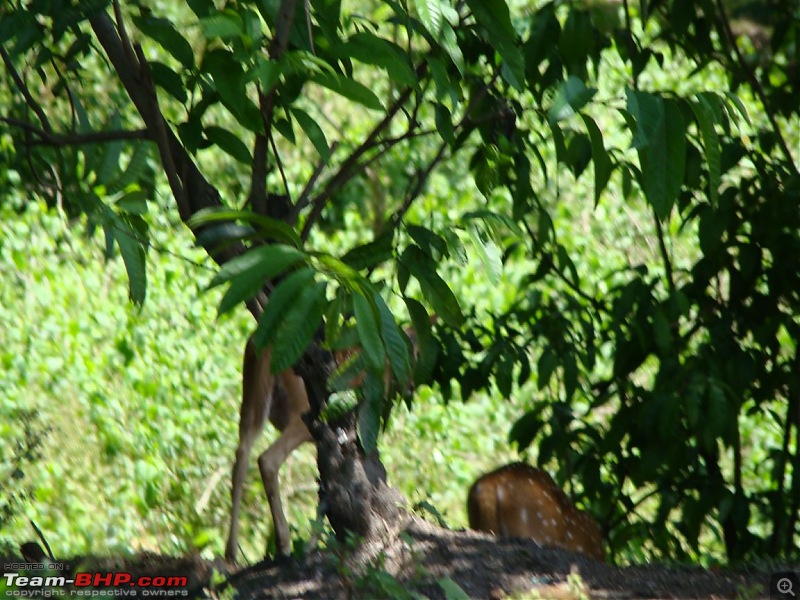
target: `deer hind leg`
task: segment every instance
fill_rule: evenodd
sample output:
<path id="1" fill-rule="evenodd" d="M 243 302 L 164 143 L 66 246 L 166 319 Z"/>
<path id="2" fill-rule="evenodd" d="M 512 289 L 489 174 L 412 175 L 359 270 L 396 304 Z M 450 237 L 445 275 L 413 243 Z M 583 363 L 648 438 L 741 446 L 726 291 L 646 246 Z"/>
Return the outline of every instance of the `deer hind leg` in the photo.
<path id="1" fill-rule="evenodd" d="M 266 494 L 271 510 L 275 532 L 276 549 L 279 555 L 288 556 L 291 550 L 289 527 L 283 510 L 279 482 L 279 470 L 290 454 L 298 447 L 304 443 L 314 441 L 303 420 L 297 414 L 286 426 L 278 439 L 263 453 L 257 458 Z"/>
<path id="2" fill-rule="evenodd" d="M 235 564 L 238 547 L 238 526 L 241 501 L 249 460 L 254 442 L 263 430 L 272 403 L 275 383 L 274 377 L 269 374 L 269 353 L 265 352 L 260 356 L 256 354 L 254 346 L 249 341 L 245 348 L 243 370 L 243 392 L 239 424 L 239 439 L 232 474 L 231 494 L 232 500 L 230 530 L 225 552 L 225 560 Z"/>
<path id="3" fill-rule="evenodd" d="M 236 453 L 232 474 L 232 482 L 231 495 L 232 499 L 230 529 L 225 552 L 225 559 L 231 563 L 235 563 L 238 547 L 238 533 L 239 515 L 243 488 L 253 443 L 255 436 L 249 431 L 242 431 Z"/>

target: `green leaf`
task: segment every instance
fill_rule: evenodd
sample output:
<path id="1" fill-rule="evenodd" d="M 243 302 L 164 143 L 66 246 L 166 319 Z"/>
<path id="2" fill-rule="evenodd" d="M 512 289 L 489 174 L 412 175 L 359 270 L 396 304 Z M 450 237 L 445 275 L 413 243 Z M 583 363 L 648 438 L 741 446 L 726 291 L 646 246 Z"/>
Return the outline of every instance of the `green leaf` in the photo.
<path id="1" fill-rule="evenodd" d="M 145 215 L 148 211 L 148 207 L 147 203 L 148 197 L 145 191 L 138 189 L 134 189 L 123 194 L 116 202 L 116 206 L 125 213 L 137 215 Z"/>
<path id="2" fill-rule="evenodd" d="M 741 115 L 746 123 L 750 124 L 751 122 L 748 112 L 746 107 L 742 101 L 738 96 L 731 92 L 726 92 L 725 95 L 726 99 L 728 100 L 727 105 L 735 108 Z M 730 115 L 733 117 L 733 114 Z"/>
<path id="3" fill-rule="evenodd" d="M 377 238 L 371 242 L 355 247 L 350 250 L 340 259 L 355 270 L 371 269 L 386 261 L 390 260 L 393 256 L 394 229 L 389 228 Z"/>
<path id="4" fill-rule="evenodd" d="M 697 101 L 690 103 L 694 112 L 704 146 L 709 173 L 709 196 L 712 203 L 716 204 L 719 198 L 719 188 L 721 184 L 721 146 L 715 128 L 715 112 L 706 92 L 697 95 Z"/>
<path id="5" fill-rule="evenodd" d="M 582 114 L 581 116 L 586 126 L 591 143 L 592 153 L 592 160 L 594 164 L 594 185 L 595 207 L 599 203 L 600 197 L 607 185 L 613 170 L 613 164 L 604 146 L 603 139 L 601 131 L 594 120 L 588 115 Z"/>
<path id="6" fill-rule="evenodd" d="M 326 282 L 315 282 L 311 285 L 306 285 L 288 306 L 279 327 L 279 333 L 272 342 L 271 367 L 272 372 L 280 372 L 292 366 L 302 355 L 311 342 L 316 331 L 320 324 L 326 304 Z"/>
<path id="7" fill-rule="evenodd" d="M 468 211 L 461 216 L 461 220 L 468 222 L 474 220 L 478 220 L 487 226 L 487 228 L 493 232 L 495 239 L 505 237 L 509 231 L 518 237 L 523 238 L 527 235 L 516 221 L 506 215 L 486 209 L 480 209 L 473 211 Z"/>
<path id="8" fill-rule="evenodd" d="M 597 91 L 597 88 L 588 88 L 581 79 L 571 74 L 568 79 L 562 83 L 557 92 L 554 100 L 549 112 L 549 121 L 555 122 L 567 119 L 575 114 L 593 98 Z"/>
<path id="9" fill-rule="evenodd" d="M 373 295 L 373 300 L 377 306 L 380 318 L 381 336 L 384 342 L 393 376 L 398 382 L 402 388 L 406 388 L 411 380 L 411 366 L 408 347 L 405 335 L 397 325 L 394 316 L 380 295 L 376 291 Z"/>
<path id="10" fill-rule="evenodd" d="M 427 254 L 433 257 L 447 255 L 448 246 L 444 238 L 431 230 L 421 226 L 409 224 L 406 228 L 409 235 Z"/>
<path id="11" fill-rule="evenodd" d="M 194 54 L 191 46 L 168 19 L 163 18 L 135 16 L 132 20 L 139 30 L 144 34 L 158 43 L 185 68 L 190 69 L 194 68 Z"/>
<path id="12" fill-rule="evenodd" d="M 544 388 L 548 385 L 553 373 L 558 365 L 558 358 L 551 348 L 546 348 L 542 353 L 539 359 L 537 369 L 537 385 L 540 390 Z"/>
<path id="13" fill-rule="evenodd" d="M 240 304 L 256 295 L 264 287 L 264 280 L 256 277 L 242 276 L 233 279 L 221 300 L 217 312 L 217 317 L 222 316 Z"/>
<path id="14" fill-rule="evenodd" d="M 658 218 L 663 220 L 668 216 L 679 194 L 684 179 L 686 154 L 686 131 L 681 111 L 677 101 L 638 91 L 628 90 L 628 110 L 635 120 L 636 126 L 633 145 L 638 151 L 642 173 L 642 187 L 648 201 L 654 209 Z"/>
<path id="15" fill-rule="evenodd" d="M 222 48 L 214 48 L 204 54 L 203 67 L 213 79 L 214 89 L 219 96 L 224 106 L 228 109 L 238 122 L 251 131 L 259 133 L 263 131 L 263 120 L 259 109 L 248 96 L 246 88 L 246 78 L 241 62 L 230 52 Z"/>
<path id="16" fill-rule="evenodd" d="M 211 207 L 199 211 L 189 219 L 187 223 L 191 229 L 201 231 L 197 234 L 200 239 L 203 233 L 202 228 L 212 224 L 223 223 L 228 223 L 239 220 L 247 222 L 257 229 L 265 238 L 296 247 L 300 247 L 302 242 L 296 232 L 284 222 L 262 216 L 250 211 L 244 211 L 220 207 Z"/>
<path id="17" fill-rule="evenodd" d="M 476 227 L 469 227 L 467 231 L 480 260 L 484 268 L 483 271 L 487 276 L 490 282 L 494 285 L 499 283 L 502 270 L 502 253 L 498 246 L 490 239 L 484 239 Z"/>
<path id="18" fill-rule="evenodd" d="M 467 4 L 476 20 L 489 34 L 484 38 L 494 46 L 507 67 L 504 76 L 516 90 L 522 91 L 525 78 L 524 58 L 518 45 L 516 32 L 512 24 L 508 6 L 504 0 L 467 0 Z"/>
<path id="19" fill-rule="evenodd" d="M 221 38 L 221 39 L 242 37 L 244 30 L 242 20 L 238 14 L 232 10 L 229 9 L 222 12 L 215 13 L 210 16 L 200 19 L 201 25 L 205 39 Z"/>
<path id="20" fill-rule="evenodd" d="M 373 110 L 383 110 L 383 105 L 376 95 L 370 89 L 358 82 L 350 78 L 330 73 L 322 73 L 314 76 L 311 80 L 322 86 L 327 88 L 340 95 Z"/>
<path id="21" fill-rule="evenodd" d="M 261 90 L 264 94 L 268 94 L 279 82 L 281 74 L 281 67 L 279 63 L 259 56 L 257 66 L 252 69 L 248 74 L 248 80 L 257 79 L 261 86 Z"/>
<path id="22" fill-rule="evenodd" d="M 253 341 L 257 349 L 260 350 L 271 344 L 276 337 L 281 324 L 285 316 L 305 288 L 313 285 L 316 272 L 308 267 L 304 267 L 287 276 L 271 293 L 264 312 L 259 320 L 257 328 L 253 336 Z"/>
<path id="23" fill-rule="evenodd" d="M 171 96 L 181 103 L 185 103 L 187 99 L 186 88 L 180 75 L 164 64 L 158 61 L 151 61 L 149 64 L 154 83 L 166 91 Z"/>
<path id="24" fill-rule="evenodd" d="M 374 452 L 377 447 L 377 441 L 380 430 L 381 412 L 383 396 L 383 381 L 377 381 L 374 373 L 368 372 L 364 382 L 364 400 L 358 405 L 358 430 L 359 441 L 366 454 Z"/>
<path id="25" fill-rule="evenodd" d="M 431 35 L 434 39 L 438 39 L 444 19 L 442 12 L 442 4 L 440 0 L 421 0 L 416 3 L 417 12 L 421 22 L 425 28 Z"/>
<path id="26" fill-rule="evenodd" d="M 448 577 L 446 577 L 437 579 L 437 583 L 444 593 L 445 600 L 469 600 L 470 596 L 456 583 Z"/>
<path id="27" fill-rule="evenodd" d="M 324 132 L 314 119 L 303 110 L 296 108 L 292 108 L 291 112 L 319 154 L 323 161 L 327 161 L 330 156 L 330 150 Z"/>
<path id="28" fill-rule="evenodd" d="M 126 220 L 116 217 L 113 224 L 114 230 L 113 236 L 118 243 L 128 277 L 129 285 L 129 298 L 134 304 L 141 306 L 144 302 L 146 295 L 147 280 L 146 267 L 146 258 L 144 246 L 139 240 L 136 232 Z"/>
<path id="29" fill-rule="evenodd" d="M 454 128 L 452 122 L 452 117 L 449 109 L 442 104 L 436 103 L 434 106 L 436 127 L 443 140 L 452 146 L 455 141 Z"/>
<path id="30" fill-rule="evenodd" d="M 380 330 L 373 303 L 358 291 L 352 297 L 357 329 L 361 346 L 368 362 L 374 370 L 383 370 L 385 358 L 384 344 L 380 334 Z"/>
<path id="31" fill-rule="evenodd" d="M 346 43 L 340 49 L 341 53 L 364 63 L 376 66 L 385 69 L 390 78 L 395 82 L 410 87 L 416 86 L 417 80 L 414 71 L 406 53 L 397 45 L 389 41 L 367 32 L 359 32 L 350 37 Z"/>
<path id="32" fill-rule="evenodd" d="M 417 280 L 420 285 L 423 294 L 434 310 L 443 320 L 453 327 L 459 327 L 463 324 L 464 318 L 457 299 L 446 283 L 436 272 L 435 265 L 429 256 L 416 246 L 410 246 L 404 252 L 400 259 L 402 263 Z"/>
<path id="33" fill-rule="evenodd" d="M 438 359 L 439 348 L 432 334 L 431 320 L 422 304 L 411 298 L 403 297 L 411 320 L 418 354 L 414 366 L 413 381 L 418 384 L 427 383 L 432 375 Z"/>
<path id="34" fill-rule="evenodd" d="M 204 132 L 209 141 L 231 156 L 239 162 L 248 166 L 252 165 L 252 157 L 246 145 L 234 134 L 227 130 L 217 126 L 212 125 L 205 128 Z"/>
<path id="35" fill-rule="evenodd" d="M 207 288 L 210 289 L 228 281 L 241 277 L 248 277 L 257 278 L 262 282 L 273 278 L 308 257 L 305 253 L 290 246 L 279 244 L 272 244 L 253 248 L 244 254 L 226 262 L 212 279 Z"/>

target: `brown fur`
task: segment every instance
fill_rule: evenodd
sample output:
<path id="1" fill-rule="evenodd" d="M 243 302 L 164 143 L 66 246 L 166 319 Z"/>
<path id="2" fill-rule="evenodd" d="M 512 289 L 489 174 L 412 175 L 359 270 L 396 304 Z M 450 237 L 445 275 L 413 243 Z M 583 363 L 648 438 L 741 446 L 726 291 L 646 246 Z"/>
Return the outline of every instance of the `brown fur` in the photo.
<path id="1" fill-rule="evenodd" d="M 491 533 L 501 537 L 528 537 L 540 544 L 583 553 L 598 560 L 604 560 L 603 540 L 599 526 L 590 514 L 577 508 L 546 472 L 523 463 L 512 463 L 482 476 L 472 486 L 468 494 L 467 507 L 470 528 Z"/>

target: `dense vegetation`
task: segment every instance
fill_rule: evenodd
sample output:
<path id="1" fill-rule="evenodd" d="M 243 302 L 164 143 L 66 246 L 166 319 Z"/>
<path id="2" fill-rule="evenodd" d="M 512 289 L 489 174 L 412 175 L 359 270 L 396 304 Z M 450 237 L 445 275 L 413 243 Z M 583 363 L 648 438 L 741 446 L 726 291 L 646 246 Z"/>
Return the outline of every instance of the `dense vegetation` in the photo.
<path id="1" fill-rule="evenodd" d="M 368 453 L 388 418 L 394 427 L 381 441 L 390 476 L 423 488 L 462 525 L 455 507 L 479 467 L 501 461 L 493 452 L 504 432 L 573 489 L 604 526 L 612 553 L 622 559 L 735 560 L 791 554 L 800 535 L 800 336 L 799 15 L 791 2 L 514 3 L 489 1 L 362 4 L 357 11 L 336 2 L 189 2 L 190 12 L 148 2 L 69 4 L 49 0 L 8 4 L 0 22 L 3 109 L 0 120 L 3 299 L 3 416 L 3 465 L 21 484 L 0 496 L 0 525 L 19 513 L 28 488 L 41 521 L 58 496 L 71 507 L 48 518 L 76 548 L 131 543 L 135 536 L 96 520 L 98 509 L 118 524 L 138 510 L 147 534 L 171 532 L 176 547 L 215 545 L 227 503 L 223 492 L 235 424 L 236 365 L 248 323 L 226 317 L 214 322 L 211 302 L 224 314 L 245 302 L 260 319 L 259 342 L 273 345 L 275 369 L 291 366 L 317 343 L 320 323 L 330 346 L 358 339 L 369 379 L 358 405 L 361 443 Z M 406 415 L 381 395 L 385 362 L 401 382 L 411 377 L 408 351 L 389 311 L 416 326 L 423 346 L 413 377 L 424 386 Z M 120 254 L 135 307 L 125 304 L 117 262 L 108 262 L 108 279 L 91 259 Z M 178 216 L 222 267 L 218 272 L 179 232 Z M 101 480 L 106 509 L 79 490 L 90 477 Z M 220 297 L 200 293 L 209 283 L 228 286 Z M 436 449 L 419 449 L 420 433 L 438 440 Z M 467 466 L 452 471 L 452 451 Z M 439 316 L 429 337 L 428 313 Z"/>

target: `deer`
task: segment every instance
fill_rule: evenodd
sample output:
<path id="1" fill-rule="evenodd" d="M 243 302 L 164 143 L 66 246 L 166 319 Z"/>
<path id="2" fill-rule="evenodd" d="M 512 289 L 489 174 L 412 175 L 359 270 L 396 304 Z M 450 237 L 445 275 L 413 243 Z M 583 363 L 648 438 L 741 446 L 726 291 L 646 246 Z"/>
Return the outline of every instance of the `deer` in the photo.
<path id="1" fill-rule="evenodd" d="M 513 536 L 531 538 L 540 545 L 549 546 L 580 553 L 600 561 L 605 560 L 601 530 L 594 518 L 587 511 L 579 510 L 546 472 L 521 462 L 503 466 L 478 478 L 468 491 L 467 508 L 470 529 L 491 533 L 502 538 Z"/>
<path id="2" fill-rule="evenodd" d="M 279 471 L 290 455 L 303 444 L 314 441 L 303 419 L 303 415 L 311 409 L 304 382 L 291 368 L 273 375 L 270 368 L 271 347 L 258 353 L 252 335 L 245 345 L 242 373 L 242 398 L 239 423 L 239 438 L 232 472 L 230 528 L 225 551 L 225 560 L 231 564 L 236 564 L 239 518 L 243 490 L 253 445 L 263 431 L 267 420 L 280 432 L 278 439 L 259 456 L 257 461 L 273 522 L 276 552 L 281 557 L 289 557 L 291 548 L 289 526 L 284 513 L 279 484 Z M 356 347 L 333 352 L 335 360 L 340 367 L 350 361 L 359 351 Z M 417 356 L 416 337 L 412 329 L 406 327 L 405 331 L 411 343 L 413 356 Z M 362 374 L 356 376 L 348 385 L 353 388 L 360 386 L 365 378 Z M 391 379 L 391 373 L 388 364 L 385 375 L 387 392 Z"/>

